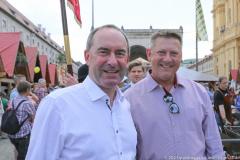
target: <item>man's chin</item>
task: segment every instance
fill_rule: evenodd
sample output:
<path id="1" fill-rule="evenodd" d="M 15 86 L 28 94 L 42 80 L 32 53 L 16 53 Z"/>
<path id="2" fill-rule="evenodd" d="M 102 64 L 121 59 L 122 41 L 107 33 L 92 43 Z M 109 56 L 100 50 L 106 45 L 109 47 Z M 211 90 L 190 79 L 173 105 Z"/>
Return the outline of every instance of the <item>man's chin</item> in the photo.
<path id="1" fill-rule="evenodd" d="M 159 74 L 157 77 L 159 78 L 156 78 L 162 81 L 172 81 L 170 80 L 174 79 L 174 75 L 167 73 L 165 74 Z"/>
<path id="2" fill-rule="evenodd" d="M 106 81 L 104 82 L 104 86 L 106 86 L 108 88 L 113 88 L 117 86 L 121 81 L 115 80 L 111 81 Z"/>

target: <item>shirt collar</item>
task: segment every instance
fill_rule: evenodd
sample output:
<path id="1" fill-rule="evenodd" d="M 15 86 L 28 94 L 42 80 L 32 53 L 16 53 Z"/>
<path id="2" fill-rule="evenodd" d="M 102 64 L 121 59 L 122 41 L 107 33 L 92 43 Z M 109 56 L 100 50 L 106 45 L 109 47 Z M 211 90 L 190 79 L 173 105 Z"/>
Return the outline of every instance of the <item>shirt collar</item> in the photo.
<path id="1" fill-rule="evenodd" d="M 146 77 L 146 79 L 148 83 L 147 82 L 147 87 L 146 87 L 148 92 L 149 92 L 155 89 L 155 88 L 161 86 L 159 87 L 163 87 L 157 83 L 152 77 L 150 73 L 148 73 Z M 179 86 L 180 87 L 185 87 L 187 85 L 185 80 L 182 78 L 177 74 L 176 73 L 176 78 L 174 84 L 175 82 L 174 86 L 175 88 Z"/>
<path id="2" fill-rule="evenodd" d="M 109 98 L 107 94 L 92 80 L 88 75 L 85 80 L 84 79 L 83 84 L 86 89 L 86 90 L 92 101 L 95 101 L 104 97 L 108 97 Z M 120 99 L 122 101 L 124 97 L 123 93 L 122 93 L 118 87 L 117 86 L 116 95 L 115 99 Z"/>

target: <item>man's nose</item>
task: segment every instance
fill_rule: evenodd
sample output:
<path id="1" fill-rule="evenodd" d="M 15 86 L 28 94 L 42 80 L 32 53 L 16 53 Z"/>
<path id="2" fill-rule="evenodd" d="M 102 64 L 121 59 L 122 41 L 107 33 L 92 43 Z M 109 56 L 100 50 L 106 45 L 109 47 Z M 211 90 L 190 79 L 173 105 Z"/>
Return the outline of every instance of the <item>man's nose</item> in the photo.
<path id="1" fill-rule="evenodd" d="M 164 60 L 169 61 L 173 60 L 172 59 L 171 54 L 169 52 L 165 54 L 164 59 Z"/>
<path id="2" fill-rule="evenodd" d="M 111 53 L 108 59 L 108 63 L 112 65 L 113 65 L 117 64 L 117 60 L 115 54 L 113 53 Z"/>

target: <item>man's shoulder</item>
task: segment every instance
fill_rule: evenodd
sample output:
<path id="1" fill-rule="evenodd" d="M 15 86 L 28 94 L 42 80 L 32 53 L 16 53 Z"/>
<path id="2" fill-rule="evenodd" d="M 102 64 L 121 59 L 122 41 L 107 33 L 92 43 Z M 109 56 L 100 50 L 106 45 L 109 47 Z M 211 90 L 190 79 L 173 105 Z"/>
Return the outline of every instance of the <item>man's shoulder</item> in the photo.
<path id="1" fill-rule="evenodd" d="M 188 78 L 179 77 L 177 77 L 181 79 L 181 85 L 182 85 L 187 88 L 190 87 L 190 88 L 193 87 L 199 91 L 202 91 L 207 93 L 207 91 L 205 87 L 201 84 L 197 82 L 193 81 L 195 80 L 186 79 Z"/>
<path id="2" fill-rule="evenodd" d="M 144 79 L 138 82 L 134 85 L 128 89 L 124 92 L 125 97 L 129 97 L 130 95 L 134 95 L 138 94 L 136 95 L 143 94 L 146 90 L 146 86 L 145 88 L 147 81 L 147 79 Z"/>
<path id="3" fill-rule="evenodd" d="M 223 92 L 218 89 L 216 91 L 215 89 L 214 96 L 215 98 L 219 98 L 224 97 L 224 96 Z"/>
<path id="4" fill-rule="evenodd" d="M 83 88 L 83 84 L 78 84 L 64 88 L 60 88 L 52 92 L 47 96 L 55 99 L 58 98 L 71 96 L 73 94 L 80 94 L 82 93 L 83 95 L 84 90 L 81 88 Z"/>

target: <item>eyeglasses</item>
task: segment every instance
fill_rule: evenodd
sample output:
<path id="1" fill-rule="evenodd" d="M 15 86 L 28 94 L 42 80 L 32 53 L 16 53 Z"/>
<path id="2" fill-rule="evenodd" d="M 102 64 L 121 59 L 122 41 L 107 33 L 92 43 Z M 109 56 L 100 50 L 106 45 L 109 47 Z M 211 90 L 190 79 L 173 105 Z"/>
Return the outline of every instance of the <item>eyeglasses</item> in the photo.
<path id="1" fill-rule="evenodd" d="M 180 110 L 178 105 L 174 102 L 173 101 L 173 97 L 170 93 L 166 93 L 163 98 L 164 102 L 168 104 L 169 104 L 169 109 L 170 113 L 175 114 L 181 113 L 180 112 Z"/>

